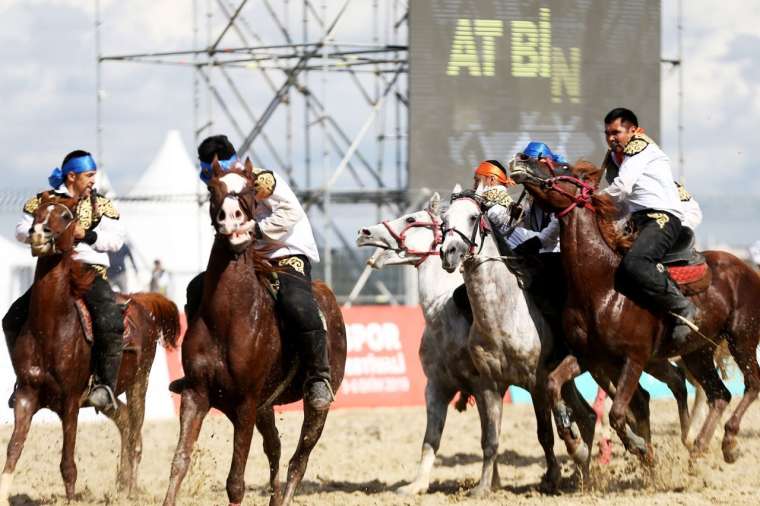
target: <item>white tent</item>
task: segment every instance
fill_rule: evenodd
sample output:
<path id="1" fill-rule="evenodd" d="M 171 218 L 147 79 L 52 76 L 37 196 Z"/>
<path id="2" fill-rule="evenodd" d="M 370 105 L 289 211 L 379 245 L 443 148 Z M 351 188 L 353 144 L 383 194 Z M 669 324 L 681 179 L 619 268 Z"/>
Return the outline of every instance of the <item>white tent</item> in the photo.
<path id="1" fill-rule="evenodd" d="M 122 217 L 133 252 L 141 264 L 138 289 L 147 289 L 154 260 L 158 259 L 170 274 L 171 284 L 168 295 L 181 307 L 185 300 L 185 288 L 189 280 L 205 268 L 213 237 L 213 230 L 209 221 L 207 205 L 199 205 L 199 201 L 205 198 L 207 192 L 198 177 L 198 170 L 190 158 L 178 131 L 172 130 L 167 133 L 165 140 L 154 159 L 129 192 L 126 201 L 119 204 Z"/>

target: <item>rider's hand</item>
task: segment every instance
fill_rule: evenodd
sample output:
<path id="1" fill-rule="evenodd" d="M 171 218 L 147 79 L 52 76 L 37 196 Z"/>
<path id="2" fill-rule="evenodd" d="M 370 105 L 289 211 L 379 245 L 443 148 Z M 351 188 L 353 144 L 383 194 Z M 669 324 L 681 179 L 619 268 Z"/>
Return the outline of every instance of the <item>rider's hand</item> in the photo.
<path id="1" fill-rule="evenodd" d="M 75 224 L 74 237 L 77 240 L 82 240 L 85 236 L 85 230 L 83 226 L 78 222 Z"/>

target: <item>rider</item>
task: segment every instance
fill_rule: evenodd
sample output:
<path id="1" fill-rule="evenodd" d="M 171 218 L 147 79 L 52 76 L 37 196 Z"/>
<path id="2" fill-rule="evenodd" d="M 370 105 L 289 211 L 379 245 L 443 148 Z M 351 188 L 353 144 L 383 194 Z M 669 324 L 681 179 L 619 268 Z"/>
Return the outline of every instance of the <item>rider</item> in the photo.
<path id="1" fill-rule="evenodd" d="M 319 254 L 308 217 L 285 179 L 274 172 L 274 180 L 268 197 L 257 200 L 254 212 L 256 241 L 254 247 L 280 271 L 276 309 L 282 322 L 287 322 L 287 328 L 296 334 L 302 354 L 306 360 L 306 377 L 303 388 L 305 400 L 316 410 L 326 410 L 334 398 L 330 383 L 330 367 L 328 355 L 326 331 L 312 290 L 311 277 L 311 262 L 319 262 Z M 207 183 L 212 175 L 212 161 L 216 156 L 224 171 L 236 165 L 242 169 L 234 148 L 225 135 L 207 137 L 197 148 L 201 167 L 200 178 Z M 186 314 L 188 321 L 192 320 L 200 306 L 202 294 L 203 272 L 188 284 Z"/>
<path id="2" fill-rule="evenodd" d="M 112 202 L 94 189 L 97 167 L 90 153 L 79 149 L 66 155 L 60 168 L 54 169 L 48 180 L 52 189 L 45 193 L 78 200 L 76 211 L 74 260 L 90 267 L 96 274 L 93 282 L 83 298 L 91 314 L 95 342 L 93 348 L 95 383 L 88 396 L 89 403 L 98 410 L 116 408 L 115 391 L 122 354 L 124 326 L 122 310 L 106 278 L 106 271 L 109 265 L 108 252 L 118 251 L 124 241 L 124 231 L 119 221 L 119 215 Z M 16 340 L 28 316 L 31 294 L 31 288 L 13 303 L 2 321 L 2 325 L 9 351 L 13 349 Z M 44 195 L 40 193 L 26 202 L 23 209 L 23 217 L 16 227 L 16 237 L 20 242 L 29 243 L 33 216 Z M 13 403 L 13 395 L 9 403 Z"/>
<path id="3" fill-rule="evenodd" d="M 672 337 L 678 342 L 683 342 L 692 331 L 697 314 L 697 308 L 688 298 L 684 296 L 659 263 L 677 240 L 682 228 L 684 219 L 683 205 L 673 178 L 669 158 L 650 138 L 640 132 L 636 115 L 627 108 L 615 108 L 604 117 L 605 135 L 610 151 L 610 157 L 618 170 L 608 170 L 607 178 L 612 182 L 601 192 L 608 195 L 620 205 L 624 205 L 632 213 L 631 218 L 640 233 L 623 259 L 618 270 L 619 279 L 634 296 L 663 308 L 676 318 Z"/>

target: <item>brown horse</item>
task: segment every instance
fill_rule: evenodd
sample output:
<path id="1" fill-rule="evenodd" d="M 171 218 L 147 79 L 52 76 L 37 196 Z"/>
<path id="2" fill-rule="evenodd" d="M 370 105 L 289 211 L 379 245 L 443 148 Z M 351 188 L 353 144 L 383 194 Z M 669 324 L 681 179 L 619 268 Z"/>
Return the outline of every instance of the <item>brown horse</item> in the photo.
<path id="1" fill-rule="evenodd" d="M 582 162 L 575 167 L 554 167 L 551 163 L 517 156 L 512 176 L 525 187 L 542 206 L 559 213 L 561 226 L 562 258 L 569 285 L 568 301 L 563 316 L 568 342 L 578 359 L 591 369 L 617 378 L 614 401 L 610 414 L 610 423 L 622 438 L 626 446 L 648 462 L 653 458 L 651 447 L 635 434 L 626 431 L 624 414 L 637 386 L 642 370 L 655 358 L 681 356 L 685 365 L 705 390 L 710 410 L 691 452 L 695 457 L 705 452 L 719 420 L 731 397 L 717 372 L 713 357 L 717 343 L 726 338 L 733 357 L 744 375 L 746 391 L 743 398 L 726 424 L 722 448 L 725 460 L 732 463 L 738 457 L 736 436 L 743 416 L 760 391 L 760 369 L 756 356 L 760 327 L 760 316 L 755 306 L 760 297 L 760 277 L 742 261 L 729 253 L 716 251 L 704 252 L 712 277 L 707 289 L 690 298 L 701 310 L 697 323 L 701 333 L 693 333 L 682 346 L 670 339 L 673 323 L 669 315 L 643 307 L 615 289 L 615 272 L 622 258 L 615 248 L 618 243 L 612 220 L 617 211 L 608 196 L 594 194 L 602 173 L 590 163 Z M 550 390 L 558 401 L 558 387 L 578 373 L 579 365 L 575 357 L 568 357 L 550 376 Z"/>
<path id="2" fill-rule="evenodd" d="M 286 490 L 282 495 L 279 478 L 280 443 L 272 406 L 294 402 L 302 398 L 303 371 L 299 367 L 297 353 L 278 324 L 272 295 L 267 287 L 272 268 L 254 249 L 252 212 L 254 208 L 253 168 L 250 160 L 246 160 L 244 172 L 233 169 L 223 174 L 216 160 L 213 164 L 214 175 L 209 183 L 212 224 L 219 230 L 222 215 L 235 216 L 241 225 L 237 230 L 217 234 L 204 277 L 201 305 L 197 315 L 192 320 L 182 344 L 182 363 L 186 377 L 172 390 L 181 390 L 180 435 L 172 465 L 169 487 L 163 505 L 174 505 L 180 485 L 188 469 L 192 450 L 205 416 L 212 407 L 224 413 L 234 425 L 234 447 L 226 488 L 230 504 L 240 504 L 245 493 L 244 474 L 254 427 L 263 435 L 265 452 L 270 464 L 271 505 L 289 503 L 303 477 L 310 453 L 320 437 L 329 410 L 317 411 L 304 404 L 304 418 L 298 446 L 289 464 Z M 327 333 L 333 390 L 337 391 L 343 377 L 346 355 L 346 332 L 341 312 L 334 295 L 324 283 L 314 282 L 314 295 L 323 314 Z"/>
<path id="3" fill-rule="evenodd" d="M 0 504 L 7 504 L 12 478 L 35 412 L 46 407 L 60 415 L 63 427 L 63 449 L 60 467 L 68 500 L 74 499 L 77 470 L 74 457 L 78 413 L 88 393 L 92 345 L 88 342 L 76 304 L 94 278 L 94 272 L 73 259 L 74 231 L 76 199 L 45 196 L 34 216 L 34 224 L 44 224 L 46 231 L 43 244 L 33 238 L 32 247 L 40 254 L 31 293 L 29 316 L 10 352 L 17 379 L 14 409 L 15 421 L 0 485 Z M 174 346 L 179 333 L 179 318 L 176 306 L 160 294 L 131 294 L 125 315 L 128 338 L 121 363 L 116 394 L 126 391 L 127 403 L 118 401 L 118 409 L 105 412 L 118 426 L 121 438 L 121 451 L 117 477 L 118 486 L 131 492 L 136 486 L 138 466 L 142 451 L 141 429 L 143 425 L 146 390 L 158 340 L 162 338 L 166 345 Z"/>

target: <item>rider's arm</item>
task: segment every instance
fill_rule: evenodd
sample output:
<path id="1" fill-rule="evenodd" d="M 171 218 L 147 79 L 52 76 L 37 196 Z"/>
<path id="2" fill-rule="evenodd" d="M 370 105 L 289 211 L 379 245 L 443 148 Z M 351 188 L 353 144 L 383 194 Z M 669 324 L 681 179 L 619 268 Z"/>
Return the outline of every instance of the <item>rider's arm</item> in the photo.
<path id="1" fill-rule="evenodd" d="M 290 234 L 297 222 L 304 217 L 304 213 L 301 207 L 298 203 L 297 198 L 292 190 L 287 184 L 283 178 L 277 177 L 276 184 L 271 195 L 262 201 L 266 205 L 271 208 L 272 214 L 258 222 L 258 229 L 264 237 L 274 240 L 280 240 Z"/>
<path id="2" fill-rule="evenodd" d="M 698 225 L 702 222 L 703 216 L 700 206 L 696 200 L 682 185 L 675 183 L 678 189 L 679 197 L 684 217 L 682 223 L 692 230 L 695 230 Z"/>
<path id="3" fill-rule="evenodd" d="M 16 239 L 20 242 L 28 244 L 30 240 L 30 236 L 29 232 L 33 224 L 34 220 L 32 216 L 28 213 L 24 213 L 21 220 L 16 226 Z"/>
<path id="4" fill-rule="evenodd" d="M 646 168 L 649 160 L 644 152 L 635 156 L 626 156 L 620 168 L 618 175 L 607 188 L 600 192 L 610 196 L 616 201 L 624 201 L 632 192 L 635 184 Z"/>
<path id="5" fill-rule="evenodd" d="M 537 236 L 540 240 L 542 245 L 542 249 L 547 250 L 553 250 L 556 246 L 559 239 L 560 227 L 559 222 L 555 215 L 551 214 L 549 223 L 544 229 L 539 232 Z"/>
<path id="6" fill-rule="evenodd" d="M 109 252 L 118 251 L 124 243 L 125 235 L 125 231 L 123 225 L 119 220 L 103 216 L 97 226 L 92 230 L 86 233 L 83 242 L 90 244 L 94 250 L 101 252 Z"/>

